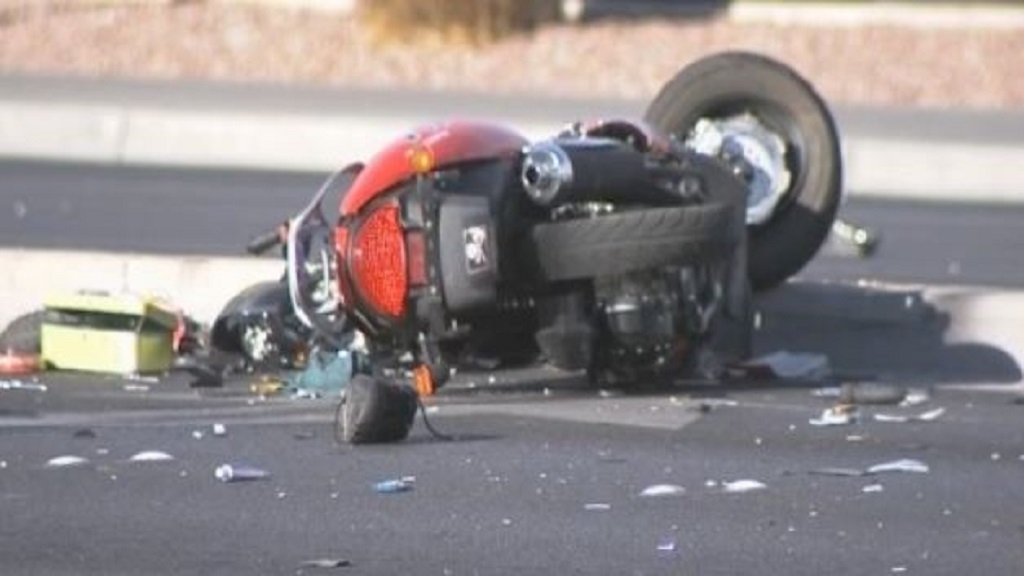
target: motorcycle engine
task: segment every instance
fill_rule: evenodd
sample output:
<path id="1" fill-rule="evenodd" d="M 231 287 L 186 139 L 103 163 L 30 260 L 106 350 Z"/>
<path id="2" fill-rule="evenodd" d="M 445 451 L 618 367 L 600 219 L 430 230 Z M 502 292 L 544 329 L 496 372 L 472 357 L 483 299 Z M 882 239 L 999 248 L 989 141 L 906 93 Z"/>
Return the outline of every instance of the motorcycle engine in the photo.
<path id="1" fill-rule="evenodd" d="M 605 333 L 613 359 L 617 362 L 627 362 L 635 366 L 657 366 L 665 363 L 694 346 L 708 330 L 708 325 L 720 298 L 720 290 L 707 271 L 701 268 L 672 268 L 643 272 L 599 281 L 595 286 L 598 307 L 603 314 Z"/>

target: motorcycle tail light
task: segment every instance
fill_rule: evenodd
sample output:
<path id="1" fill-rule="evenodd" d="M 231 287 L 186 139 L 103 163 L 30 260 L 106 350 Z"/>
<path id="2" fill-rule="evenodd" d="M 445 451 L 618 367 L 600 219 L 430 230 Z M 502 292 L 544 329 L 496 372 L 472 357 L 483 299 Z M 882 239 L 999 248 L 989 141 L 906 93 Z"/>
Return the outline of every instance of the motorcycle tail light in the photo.
<path id="1" fill-rule="evenodd" d="M 393 203 L 375 209 L 363 222 L 355 232 L 350 252 L 351 260 L 349 264 L 354 284 L 363 300 L 378 313 L 394 318 L 400 318 L 405 314 L 408 288 L 408 274 L 405 238 L 399 219 L 399 207 Z"/>

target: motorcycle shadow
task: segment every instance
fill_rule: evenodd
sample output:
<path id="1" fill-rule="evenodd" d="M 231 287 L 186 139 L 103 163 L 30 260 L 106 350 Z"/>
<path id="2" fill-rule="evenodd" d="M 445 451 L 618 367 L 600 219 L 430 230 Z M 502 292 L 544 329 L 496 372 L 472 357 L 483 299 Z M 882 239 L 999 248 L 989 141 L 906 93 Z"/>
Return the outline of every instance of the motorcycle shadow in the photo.
<path id="1" fill-rule="evenodd" d="M 761 322 L 755 334 L 755 356 L 781 350 L 815 353 L 825 355 L 835 377 L 854 379 L 889 379 L 908 384 L 1015 384 L 1021 382 L 1024 350 L 1016 334 L 1024 309 L 1024 297 L 1011 293 L 979 288 L 898 286 L 880 284 L 858 285 L 803 281 L 793 281 L 756 299 Z"/>

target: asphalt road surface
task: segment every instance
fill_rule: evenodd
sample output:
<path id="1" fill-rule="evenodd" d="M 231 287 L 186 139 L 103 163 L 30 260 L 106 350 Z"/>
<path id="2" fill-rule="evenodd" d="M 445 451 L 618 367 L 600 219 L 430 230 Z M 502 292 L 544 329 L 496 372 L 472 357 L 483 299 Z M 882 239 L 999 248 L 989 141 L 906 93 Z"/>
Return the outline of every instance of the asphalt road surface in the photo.
<path id="1" fill-rule="evenodd" d="M 242 255 L 247 239 L 269 229 L 303 206 L 325 177 L 321 174 L 103 166 L 0 161 L 0 246 L 189 254 Z M 844 254 L 843 247 L 827 247 L 805 272 L 809 277 L 839 280 L 874 279 L 908 282 L 1024 286 L 1024 242 L 1020 233 L 1024 206 L 917 203 L 876 199 L 858 200 L 854 194 L 841 212 L 842 217 L 877 230 L 882 236 L 882 245 L 874 258 L 863 260 Z"/>
<path id="2" fill-rule="evenodd" d="M 48 391 L 0 390 L 0 553 L 4 575 L 126 574 L 778 574 L 801 575 L 842 574 L 1016 575 L 1024 566 L 1024 430 L 1019 425 L 1022 407 L 1004 393 L 940 390 L 919 407 L 866 407 L 858 424 L 825 428 L 809 424 L 829 403 L 802 385 L 735 385 L 726 389 L 693 387 L 652 395 L 596 394 L 568 382 L 547 389 L 459 390 L 437 400 L 431 423 L 457 439 L 437 441 L 418 422 L 405 443 L 382 446 L 338 446 L 332 441 L 332 401 L 253 400 L 243 380 L 202 395 L 174 377 L 157 384 L 48 376 Z M 262 481 L 222 483 L 213 474 L 223 462 L 255 466 L 271 474 Z M 873 414 L 917 414 L 944 407 L 935 421 L 901 424 L 874 421 Z M 911 458 L 928 470 L 851 475 L 875 465 Z M 377 494 L 374 482 L 414 475 L 414 489 L 400 494 Z M 681 486 L 677 495 L 644 498 L 640 493 L 654 485 Z M 131 462 L 133 454 L 164 451 L 173 461 Z M 303 567 L 304 561 L 343 560 L 350 566 L 333 569 Z M 64 455 L 88 459 L 80 466 L 54 467 L 46 463 Z M 764 488 L 734 494 L 726 488 L 737 481 L 756 481 Z M 226 436 L 212 435 L 214 423 L 225 424 Z"/>
<path id="3" fill-rule="evenodd" d="M 178 374 L 154 383 L 47 373 L 44 392 L 0 383 L 0 573 L 16 575 L 143 574 L 788 574 L 980 574 L 1017 575 L 1024 571 L 1024 436 L 1019 389 L 991 385 L 1019 381 L 1019 367 L 1006 377 L 951 375 L 921 383 L 930 399 L 914 407 L 862 406 L 858 423 L 822 428 L 809 423 L 835 400 L 814 393 L 841 380 L 812 382 L 742 381 L 717 386 L 693 385 L 646 393 L 599 392 L 542 371 L 525 380 L 515 373 L 465 374 L 432 403 L 431 422 L 455 441 L 437 440 L 419 420 L 407 442 L 384 446 L 339 446 L 333 440 L 334 401 L 254 397 L 248 379 L 231 380 L 224 388 L 195 390 Z M 300 206 L 318 184 L 320 175 L 95 167 L 7 162 L 0 165 L 0 245 L 177 253 L 239 254 L 246 239 Z M 886 234 L 877 258 L 862 261 L 827 251 L 809 267 L 811 276 L 1022 286 L 1024 271 L 1018 232 L 1022 208 L 851 202 L 844 215 Z M 224 462 L 257 466 L 271 475 L 261 481 L 222 483 L 213 474 Z M 415 476 L 414 489 L 401 494 L 378 494 L 374 482 Z M 862 474 L 870 466 L 909 459 L 917 471 Z M 941 409 L 933 421 L 880 422 L 876 414 L 913 416 Z M 683 488 L 676 496 L 642 497 L 645 488 L 666 484 Z M 164 451 L 171 461 L 132 462 L 130 457 L 145 451 Z M 86 458 L 81 466 L 54 467 L 46 464 L 61 455 Z M 303 564 L 314 559 L 344 561 L 348 566 L 321 569 Z M 880 368 L 870 357 L 858 359 L 867 377 Z M 953 355 L 937 343 L 914 354 Z M 730 492 L 726 486 L 759 486 L 748 492 Z M 226 425 L 226 436 L 211 434 L 214 423 Z"/>

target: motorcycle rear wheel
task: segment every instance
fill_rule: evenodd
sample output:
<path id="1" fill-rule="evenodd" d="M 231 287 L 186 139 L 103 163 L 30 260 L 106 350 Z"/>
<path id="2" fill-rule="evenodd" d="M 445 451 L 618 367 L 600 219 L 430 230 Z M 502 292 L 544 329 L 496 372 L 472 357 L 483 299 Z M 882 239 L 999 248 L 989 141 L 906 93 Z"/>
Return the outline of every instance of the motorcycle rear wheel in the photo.
<path id="1" fill-rule="evenodd" d="M 724 203 L 711 203 L 700 205 L 630 210 L 601 216 L 536 224 L 530 232 L 529 251 L 533 253 L 538 281 L 558 282 L 619 275 L 635 271 L 662 267 L 690 265 L 727 255 L 743 237 L 742 223 L 738 222 L 733 207 Z"/>

